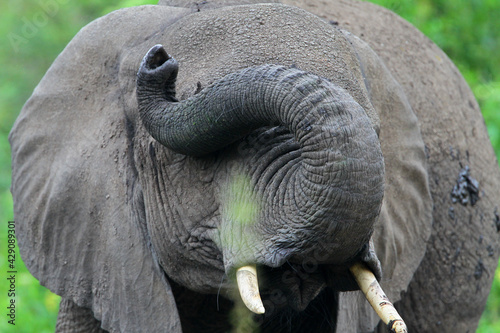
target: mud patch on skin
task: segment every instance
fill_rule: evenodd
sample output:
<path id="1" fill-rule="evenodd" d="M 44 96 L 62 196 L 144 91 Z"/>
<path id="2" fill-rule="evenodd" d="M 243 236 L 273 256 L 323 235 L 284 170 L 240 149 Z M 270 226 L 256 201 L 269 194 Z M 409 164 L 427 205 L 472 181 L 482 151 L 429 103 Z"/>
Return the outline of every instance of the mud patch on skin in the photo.
<path id="1" fill-rule="evenodd" d="M 454 207 L 449 207 L 448 214 L 449 218 L 454 221 L 455 219 L 455 214 Z"/>
<path id="2" fill-rule="evenodd" d="M 451 198 L 453 203 L 459 203 L 465 206 L 470 202 L 473 207 L 479 199 L 479 183 L 476 179 L 472 178 L 470 174 L 470 170 L 469 166 L 465 166 L 460 172 L 455 185 L 451 193 Z"/>
<path id="3" fill-rule="evenodd" d="M 475 268 L 474 276 L 476 280 L 480 279 L 485 271 L 486 271 L 486 267 L 484 265 L 482 259 L 479 259 L 477 264 Z"/>

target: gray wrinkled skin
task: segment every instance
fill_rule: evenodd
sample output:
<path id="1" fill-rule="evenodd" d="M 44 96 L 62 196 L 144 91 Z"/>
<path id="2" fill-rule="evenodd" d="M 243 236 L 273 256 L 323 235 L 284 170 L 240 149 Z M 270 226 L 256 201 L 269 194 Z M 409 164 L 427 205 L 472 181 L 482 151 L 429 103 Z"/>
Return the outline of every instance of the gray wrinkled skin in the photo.
<path id="1" fill-rule="evenodd" d="M 241 163 L 239 174 L 252 178 L 248 185 L 249 194 L 259 207 L 255 221 L 247 221 L 240 232 L 236 232 L 237 217 L 231 216 L 231 197 L 220 201 L 228 212 L 222 213 L 218 236 L 211 240 L 219 243 L 227 272 L 250 262 L 271 267 L 279 267 L 288 262 L 300 262 L 316 254 L 323 257 L 318 263 L 342 265 L 358 256 L 363 247 L 367 247 L 383 197 L 384 169 L 379 140 L 367 114 L 346 91 L 317 76 L 297 69 L 274 65 L 265 65 L 250 67 L 226 76 L 192 97 L 180 102 L 176 100 L 174 86 L 178 65 L 175 59 L 168 56 L 161 45 L 155 45 L 146 55 L 138 72 L 137 91 L 139 113 L 144 127 L 159 143 L 181 154 L 202 157 L 223 149 L 260 128 L 277 124 L 280 130 L 291 133 L 291 140 L 270 144 L 270 151 L 263 153 L 252 163 Z M 295 143 L 291 152 L 290 141 Z M 189 281 L 178 281 L 186 285 Z"/>
<path id="2" fill-rule="evenodd" d="M 53 64 L 24 107 L 11 133 L 14 206 L 20 252 L 27 267 L 42 284 L 63 297 L 57 330 L 69 332 L 100 327 L 111 332 L 219 332 L 230 330 L 228 314 L 233 305 L 231 268 L 247 262 L 258 262 L 266 316 L 255 318 L 265 332 L 371 332 L 385 329 L 361 294 L 341 292 L 355 288 L 346 269 L 353 260 L 366 261 L 374 271 L 383 270 L 381 283 L 412 331 L 474 332 L 490 288 L 499 253 L 495 220 L 500 174 L 476 101 L 455 66 L 433 43 L 393 13 L 368 3 L 341 1 L 322 2 L 285 0 L 283 4 L 249 4 L 254 1 L 217 1 L 198 4 L 169 0 L 156 5 L 118 10 L 84 27 Z M 336 207 L 328 204 L 319 185 L 310 190 L 312 201 L 298 200 L 300 192 L 291 190 L 293 176 L 306 157 L 324 156 L 309 148 L 328 144 L 330 138 L 319 129 L 309 142 L 306 135 L 297 135 L 287 121 L 273 119 L 220 144 L 209 154 L 172 151 L 152 137 L 141 119 L 136 76 L 144 55 L 158 43 L 179 63 L 175 97 L 181 102 L 205 96 L 212 86 L 243 69 L 277 65 L 323 77 L 364 114 L 363 127 L 378 139 L 385 169 L 383 200 L 366 209 L 372 219 L 354 233 L 360 239 L 352 242 L 325 227 L 312 234 L 298 224 L 296 207 L 322 202 L 334 216 Z M 465 168 L 480 196 L 463 204 L 454 202 L 451 195 Z M 251 224 L 239 223 L 228 198 L 259 211 Z M 164 98 L 175 88 L 171 86 L 159 94 Z M 330 178 L 325 170 L 313 179 Z M 321 213 L 305 220 L 321 220 Z M 227 138 L 218 133 L 214 139 Z"/>

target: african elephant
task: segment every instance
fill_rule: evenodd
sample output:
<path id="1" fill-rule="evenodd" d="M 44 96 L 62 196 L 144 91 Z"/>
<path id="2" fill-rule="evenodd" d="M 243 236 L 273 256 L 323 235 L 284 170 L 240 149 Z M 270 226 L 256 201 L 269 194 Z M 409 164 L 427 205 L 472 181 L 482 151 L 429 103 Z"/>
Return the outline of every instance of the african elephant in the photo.
<path id="1" fill-rule="evenodd" d="M 118 10 L 89 24 L 78 33 L 52 65 L 21 112 L 9 137 L 12 148 L 12 190 L 19 248 L 25 264 L 40 283 L 62 296 L 57 331 L 168 332 L 226 332 L 235 322 L 230 312 L 239 298 L 234 294 L 236 270 L 246 265 L 256 266 L 265 314 L 250 316 L 261 332 L 383 332 L 385 328 L 358 290 L 349 269 L 353 263 L 364 262 L 375 274 L 412 332 L 473 332 L 484 307 L 499 257 L 498 235 L 500 224 L 497 208 L 500 173 L 476 100 L 455 66 L 440 49 L 408 23 L 387 10 L 368 3 L 349 1 L 292 1 L 255 4 L 251 1 L 211 1 L 194 4 L 170 0 L 158 4 Z"/>

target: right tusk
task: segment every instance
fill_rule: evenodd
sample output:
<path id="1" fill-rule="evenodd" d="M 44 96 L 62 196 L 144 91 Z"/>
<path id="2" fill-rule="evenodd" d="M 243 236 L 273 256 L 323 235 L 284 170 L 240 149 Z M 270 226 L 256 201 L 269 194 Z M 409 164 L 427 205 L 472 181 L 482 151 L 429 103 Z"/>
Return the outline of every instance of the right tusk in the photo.
<path id="1" fill-rule="evenodd" d="M 243 302 L 249 310 L 257 314 L 264 314 L 265 310 L 260 295 L 258 284 L 257 274 L 255 265 L 247 265 L 239 268 L 236 273 L 236 277 L 239 291 Z"/>
<path id="2" fill-rule="evenodd" d="M 384 292 L 372 272 L 362 263 L 356 263 L 350 267 L 350 270 L 362 291 L 365 295 L 368 301 L 378 315 L 387 326 L 390 332 L 401 333 L 408 333 L 407 328 L 405 323 Z"/>

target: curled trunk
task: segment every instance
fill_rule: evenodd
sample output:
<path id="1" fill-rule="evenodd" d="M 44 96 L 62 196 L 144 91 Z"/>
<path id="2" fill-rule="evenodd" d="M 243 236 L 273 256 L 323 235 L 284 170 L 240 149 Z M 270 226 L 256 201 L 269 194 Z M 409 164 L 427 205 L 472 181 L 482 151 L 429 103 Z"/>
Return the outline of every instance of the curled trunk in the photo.
<path id="1" fill-rule="evenodd" d="M 283 243 L 280 253 L 287 253 L 287 257 L 279 258 L 267 264 L 278 267 L 293 253 L 296 259 L 311 254 L 312 249 L 317 251 L 317 243 L 330 244 L 319 257 L 324 258 L 325 262 L 341 263 L 352 258 L 367 244 L 380 209 L 383 193 L 384 166 L 379 141 L 367 115 L 348 93 L 325 79 L 299 69 L 273 65 L 263 65 L 244 69 L 226 76 L 191 98 L 178 102 L 175 98 L 175 81 L 177 73 L 177 62 L 167 54 L 161 45 L 156 45 L 146 55 L 139 70 L 137 82 L 137 95 L 140 115 L 146 129 L 157 141 L 179 153 L 196 156 L 204 155 L 222 148 L 260 127 L 275 124 L 283 125 L 293 134 L 301 149 L 300 163 L 294 168 L 285 192 L 295 207 L 274 207 L 283 223 L 283 212 L 293 215 L 284 217 L 292 221 L 301 220 L 292 227 L 300 230 L 296 239 L 287 235 L 289 251 L 283 250 Z M 307 234 L 315 242 L 308 242 L 302 237 Z M 275 232 L 282 230 L 277 222 Z"/>

